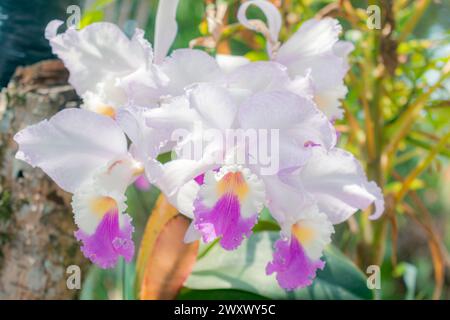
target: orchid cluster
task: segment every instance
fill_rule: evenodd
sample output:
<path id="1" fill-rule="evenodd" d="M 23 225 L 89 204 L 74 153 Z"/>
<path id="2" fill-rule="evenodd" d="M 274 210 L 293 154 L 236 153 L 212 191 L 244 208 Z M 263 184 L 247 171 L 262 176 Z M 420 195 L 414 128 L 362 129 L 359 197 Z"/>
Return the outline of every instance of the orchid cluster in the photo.
<path id="1" fill-rule="evenodd" d="M 69 81 L 83 100 L 82 107 L 62 110 L 50 119 L 24 129 L 14 136 L 19 148 L 16 157 L 43 170 L 64 190 L 73 194 L 72 206 L 77 230 L 75 235 L 85 256 L 101 268 L 113 268 L 121 255 L 128 262 L 132 260 L 134 251 L 132 218 L 126 213 L 125 189 L 143 176 L 162 191 L 172 205 L 192 220 L 185 237 L 186 243 L 200 239 L 207 243 L 217 240 L 225 250 L 234 250 L 250 235 L 262 210 L 266 207 L 280 227 L 280 238 L 275 244 L 273 260 L 267 264 L 266 274 L 275 273 L 280 287 L 290 290 L 311 285 L 318 269 L 324 268 L 323 249 L 331 240 L 335 225 L 345 221 L 357 211 L 375 204 L 374 220 L 385 210 L 382 193 L 375 183 L 368 181 L 358 160 L 350 153 L 336 147 L 338 136 L 333 123 L 344 116 L 339 104 L 347 92 L 343 79 L 348 70 L 347 57 L 352 50 L 352 43 L 339 40 L 340 26 L 336 19 L 307 20 L 290 39 L 281 45 L 278 40 L 282 19 L 276 7 L 266 0 L 247 0 L 238 11 L 240 24 L 266 35 L 269 61 L 250 61 L 243 57 L 222 55 L 213 56 L 196 49 L 178 49 L 167 55 L 177 33 L 176 14 L 178 0 L 159 1 L 153 48 L 138 28 L 132 37 L 127 37 L 115 24 L 95 23 L 80 30 L 69 28 L 62 34 L 56 33 L 62 21 L 51 21 L 45 33 L 54 52 L 70 71 Z M 259 7 L 266 16 L 266 27 L 247 18 L 246 11 L 251 6 Z M 158 162 L 158 155 L 171 151 L 172 159 L 165 163 Z M 268 145 L 267 158 L 262 162 L 260 148 Z"/>

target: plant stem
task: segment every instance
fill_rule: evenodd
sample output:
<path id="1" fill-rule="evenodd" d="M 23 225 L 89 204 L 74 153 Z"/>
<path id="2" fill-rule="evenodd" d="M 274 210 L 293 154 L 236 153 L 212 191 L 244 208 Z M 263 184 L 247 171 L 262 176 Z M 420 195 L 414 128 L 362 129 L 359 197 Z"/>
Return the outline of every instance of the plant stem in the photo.
<path id="1" fill-rule="evenodd" d="M 428 7 L 431 2 L 431 0 L 418 0 L 417 3 L 415 10 L 415 13 L 403 29 L 401 33 L 398 38 L 398 42 L 403 42 L 411 32 L 413 32 L 415 27 L 422 16 Z"/>
<path id="2" fill-rule="evenodd" d="M 126 263 L 124 258 L 122 256 L 121 260 L 122 282 L 122 300 L 127 300 L 128 297 L 127 292 L 127 280 L 126 273 L 127 275 L 126 268 Z"/>
<path id="3" fill-rule="evenodd" d="M 443 81 L 450 76 L 450 71 L 446 71 L 442 76 L 437 82 L 418 98 L 417 97 L 416 101 L 409 106 L 407 111 L 396 121 L 398 124 L 398 128 L 393 136 L 390 140 L 389 144 L 385 148 L 385 157 L 387 161 L 385 168 L 386 174 L 390 173 L 393 166 L 394 166 L 393 159 L 396 152 L 400 143 L 408 134 L 415 120 L 420 114 L 421 110 L 425 107 L 425 105 L 432 93 L 442 86 Z"/>
<path id="4" fill-rule="evenodd" d="M 408 176 L 404 181 L 401 189 L 395 196 L 395 205 L 401 202 L 406 194 L 410 189 L 410 187 L 413 181 L 426 169 L 439 153 L 443 149 L 444 149 L 450 137 L 450 132 L 443 137 L 440 141 L 430 152 L 427 157 L 420 162 L 417 166 Z"/>

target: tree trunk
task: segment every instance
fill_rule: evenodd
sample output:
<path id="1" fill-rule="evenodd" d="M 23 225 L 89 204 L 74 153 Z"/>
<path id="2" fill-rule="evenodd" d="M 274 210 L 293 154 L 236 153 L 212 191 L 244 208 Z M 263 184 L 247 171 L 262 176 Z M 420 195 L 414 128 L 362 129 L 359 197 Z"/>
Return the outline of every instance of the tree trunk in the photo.
<path id="1" fill-rule="evenodd" d="M 17 69 L 7 88 L 3 89 L 0 96 L 0 255 L 0 299 L 71 299 L 77 297 L 78 291 L 68 289 L 66 283 L 67 275 L 66 270 L 69 265 L 79 265 L 82 271 L 87 261 L 83 258 L 73 234 L 75 230 L 70 202 L 70 195 L 59 189 L 40 169 L 34 168 L 14 158 L 17 147 L 12 138 L 20 129 L 50 117 L 63 108 L 79 106 L 79 100 L 73 88 L 67 84 L 68 73 L 60 61 L 50 60 L 27 67 Z"/>

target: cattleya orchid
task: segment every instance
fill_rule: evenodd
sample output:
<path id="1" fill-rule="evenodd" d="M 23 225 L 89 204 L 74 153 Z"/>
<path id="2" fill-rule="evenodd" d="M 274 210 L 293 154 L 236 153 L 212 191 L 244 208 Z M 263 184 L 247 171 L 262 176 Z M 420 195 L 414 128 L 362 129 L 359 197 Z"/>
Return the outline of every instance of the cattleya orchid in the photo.
<path id="1" fill-rule="evenodd" d="M 347 61 L 347 56 L 353 49 L 353 44 L 347 41 L 340 41 L 339 38 L 342 28 L 336 19 L 326 18 L 320 20 L 312 19 L 304 22 L 295 34 L 284 43 L 280 45 L 278 37 L 282 24 L 282 18 L 277 8 L 265 0 L 251 0 L 244 3 L 239 9 L 238 18 L 243 25 L 251 29 L 259 30 L 259 25 L 247 19 L 246 12 L 249 7 L 255 6 L 261 9 L 266 16 L 268 23 L 268 30 L 264 33 L 267 38 L 267 49 L 271 59 L 285 65 L 291 77 L 310 75 L 312 79 L 314 90 L 314 99 L 318 107 L 332 120 L 343 118 L 343 111 L 340 107 L 340 100 L 344 98 L 347 92 L 344 82 L 344 78 L 349 68 Z"/>
<path id="2" fill-rule="evenodd" d="M 143 172 L 143 166 L 128 153 L 126 138 L 118 124 L 108 117 L 85 110 L 79 109 L 67 109 L 58 113 L 50 119 L 29 127 L 16 134 L 15 139 L 19 146 L 16 157 L 42 169 L 64 190 L 74 194 L 72 203 L 75 221 L 79 229 L 75 235 L 83 243 L 82 250 L 86 257 L 101 267 L 107 268 L 115 265 L 119 255 L 130 261 L 134 254 L 134 245 L 131 238 L 133 230 L 130 217 L 125 212 L 126 208 L 124 192 L 128 185 Z"/>
<path id="3" fill-rule="evenodd" d="M 331 242 L 334 225 L 345 221 L 357 211 L 375 204 L 374 220 L 384 212 L 383 194 L 375 183 L 368 181 L 361 166 L 352 154 L 337 147 L 337 134 L 332 121 L 342 117 L 339 100 L 348 92 L 342 80 L 348 69 L 346 58 L 352 48 L 352 44 L 338 39 L 340 25 L 332 19 L 306 21 L 286 44 L 277 43 L 282 19 L 275 6 L 264 0 L 249 0 L 240 7 L 237 18 L 244 26 L 263 32 L 266 37 L 270 61 L 251 62 L 242 57 L 218 55 L 214 57 L 200 50 L 179 49 L 167 54 L 177 32 L 175 16 L 178 0 L 160 0 L 156 22 L 154 51 L 138 28 L 130 39 L 117 27 L 108 23 L 96 23 L 79 30 L 71 28 L 61 34 L 56 34 L 61 21 L 49 22 L 46 34 L 54 51 L 70 71 L 69 80 L 83 100 L 82 109 L 66 109 L 47 120 L 22 130 L 14 137 L 19 146 L 16 157 L 42 169 L 64 190 L 73 193 L 72 203 L 75 221 L 79 229 L 75 234 L 86 257 L 102 268 L 113 267 L 121 255 L 129 262 L 134 254 L 131 218 L 126 212 L 126 188 L 135 181 L 139 186 L 152 184 L 158 187 L 177 210 L 193 220 L 185 236 L 185 242 L 201 239 L 205 242 L 217 240 L 225 250 L 234 250 L 250 235 L 262 210 L 266 207 L 280 227 L 280 239 L 275 243 L 273 259 L 265 268 L 268 275 L 275 273 L 280 286 L 288 290 L 309 286 L 325 263 L 321 259 L 325 246 Z M 246 10 L 253 5 L 259 7 L 267 17 L 267 27 L 246 18 Z M 163 164 L 157 161 L 158 155 L 172 151 L 172 160 Z"/>

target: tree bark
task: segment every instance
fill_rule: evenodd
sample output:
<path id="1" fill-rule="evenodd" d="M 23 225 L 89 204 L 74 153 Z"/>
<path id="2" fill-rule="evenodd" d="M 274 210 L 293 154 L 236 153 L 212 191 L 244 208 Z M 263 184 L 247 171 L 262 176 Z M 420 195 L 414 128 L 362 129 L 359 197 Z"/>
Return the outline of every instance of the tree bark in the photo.
<path id="1" fill-rule="evenodd" d="M 3 89 L 0 96 L 0 256 L 0 299 L 71 299 L 77 297 L 78 291 L 68 289 L 66 283 L 66 268 L 71 265 L 78 265 L 83 271 L 86 261 L 79 249 L 79 245 L 73 235 L 75 229 L 70 202 L 70 195 L 58 188 L 40 169 L 34 168 L 14 158 L 17 146 L 13 140 L 14 134 L 25 127 L 50 117 L 61 109 L 68 107 L 77 107 L 80 102 L 73 88 L 67 84 L 68 73 L 61 62 L 56 60 L 49 60 L 27 67 L 17 69 L 7 88 Z"/>

